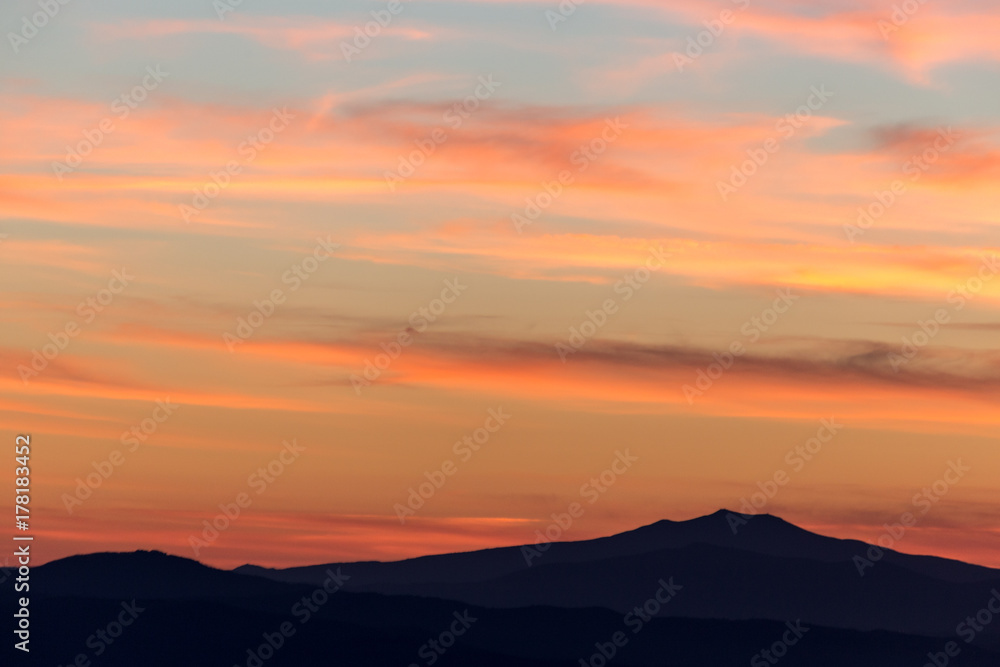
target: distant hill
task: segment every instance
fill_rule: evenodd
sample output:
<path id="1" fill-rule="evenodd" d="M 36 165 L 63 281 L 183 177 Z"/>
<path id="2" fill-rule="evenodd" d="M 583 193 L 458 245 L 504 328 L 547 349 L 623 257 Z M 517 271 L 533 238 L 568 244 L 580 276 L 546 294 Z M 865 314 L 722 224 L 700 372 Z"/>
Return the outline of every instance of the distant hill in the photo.
<path id="1" fill-rule="evenodd" d="M 69 665 L 82 653 L 95 665 L 297 667 L 326 664 L 346 665 L 578 667 L 583 664 L 635 667 L 669 665 L 708 667 L 769 663 L 760 652 L 777 646 L 784 666 L 920 667 L 952 641 L 961 653 L 950 663 L 965 667 L 1000 666 L 1000 616 L 969 645 L 956 636 L 957 623 L 981 610 L 1000 586 L 1000 571 L 948 560 L 890 552 L 862 577 L 851 560 L 869 545 L 816 535 L 769 515 L 757 516 L 733 534 L 725 511 L 687 522 L 664 521 L 608 538 L 554 544 L 529 566 L 518 547 L 427 557 L 387 563 L 344 563 L 278 570 L 247 566 L 229 572 L 158 552 L 104 553 L 70 557 L 34 569 L 32 617 L 37 629 L 36 664 Z M 143 609 L 114 642 L 100 644 L 93 634 L 121 616 L 125 604 Z M 666 584 L 674 589 L 668 601 L 653 603 Z M 274 634 L 284 624 L 292 633 L 284 639 Z M 263 647 L 267 636 L 278 648 Z"/>
<path id="2" fill-rule="evenodd" d="M 842 540 L 812 533 L 767 513 L 748 518 L 733 531 L 731 522 L 743 516 L 727 510 L 719 510 L 713 514 L 686 521 L 677 522 L 666 520 L 613 536 L 584 541 L 552 543 L 550 548 L 531 564 L 577 563 L 704 544 L 788 558 L 802 558 L 828 563 L 848 562 L 856 555 L 864 555 L 870 544 L 855 540 Z M 471 552 L 428 556 L 392 562 L 359 562 L 349 564 L 355 575 L 349 587 L 362 587 L 378 584 L 430 582 L 453 583 L 482 581 L 529 568 L 520 547 L 504 547 Z M 886 550 L 880 563 L 890 563 L 911 571 L 949 582 L 983 582 L 1000 578 L 1000 570 L 932 556 L 914 556 Z M 236 571 L 288 582 L 314 582 L 331 564 L 275 570 L 249 565 L 240 566 Z"/>
<path id="3" fill-rule="evenodd" d="M 494 607 L 556 606 L 561 607 L 602 607 L 619 611 L 630 609 L 662 577 L 673 577 L 687 589 L 663 615 L 705 618 L 784 620 L 793 617 L 817 624 L 848 629 L 889 631 L 946 636 L 953 633 L 958 622 L 987 603 L 992 589 L 1000 586 L 1000 570 L 935 557 L 907 555 L 889 550 L 861 575 L 852 558 L 865 555 L 870 545 L 856 540 L 842 540 L 814 534 L 768 514 L 746 519 L 722 509 L 711 515 L 681 522 L 663 521 L 615 536 L 585 541 L 554 543 L 529 566 L 520 546 L 427 557 L 385 563 L 371 562 L 304 567 L 281 570 L 244 566 L 235 571 L 284 582 L 313 583 L 328 567 L 343 567 L 354 573 L 346 590 L 435 597 Z"/>

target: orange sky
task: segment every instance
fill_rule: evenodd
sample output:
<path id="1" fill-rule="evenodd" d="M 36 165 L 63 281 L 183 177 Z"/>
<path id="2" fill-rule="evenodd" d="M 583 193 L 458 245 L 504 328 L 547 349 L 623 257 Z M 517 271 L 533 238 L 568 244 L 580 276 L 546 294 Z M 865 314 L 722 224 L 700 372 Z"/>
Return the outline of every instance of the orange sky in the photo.
<path id="1" fill-rule="evenodd" d="M 410 3 L 360 49 L 355 29 L 371 19 L 367 11 L 334 8 L 318 16 L 292 2 L 281 17 L 250 6 L 219 16 L 205 3 L 183 2 L 167 11 L 140 1 L 126 11 L 68 6 L 0 68 L 0 259 L 3 263 L 0 419 L 9 436 L 32 434 L 33 528 L 42 561 L 88 551 L 156 548 L 227 567 L 400 557 L 527 542 L 627 448 L 639 460 L 600 494 L 565 539 L 583 539 L 740 506 L 780 471 L 790 477 L 760 509 L 826 534 L 873 540 L 904 512 L 929 508 L 896 548 L 1000 566 L 998 429 L 1000 300 L 997 227 L 1000 121 L 996 115 L 997 11 L 983 2 L 926 5 L 904 20 L 879 3 L 859 0 L 821 9 L 804 2 L 587 2 L 553 25 L 557 2 Z M 798 470 L 795 461 L 826 418 L 844 427 Z M 211 541 L 201 531 L 245 493 L 239 517 Z M 404 523 L 397 517 L 415 488 L 440 483 Z M 29 5 L 3 9 L 3 24 L 15 31 Z M 937 483 L 957 460 L 970 469 L 954 483 Z M 502 424 L 487 421 L 492 409 L 512 415 Z M 729 8 L 718 35 L 703 33 Z M 303 449 L 282 463 L 283 442 Z"/>

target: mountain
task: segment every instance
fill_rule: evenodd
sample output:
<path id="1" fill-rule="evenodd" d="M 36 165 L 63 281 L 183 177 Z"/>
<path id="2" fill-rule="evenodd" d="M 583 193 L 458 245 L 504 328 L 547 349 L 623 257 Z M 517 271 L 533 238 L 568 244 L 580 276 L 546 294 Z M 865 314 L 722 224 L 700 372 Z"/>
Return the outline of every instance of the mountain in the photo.
<path id="1" fill-rule="evenodd" d="M 852 559 L 868 550 L 868 544 L 816 535 L 764 514 L 732 529 L 733 514 L 724 511 L 684 522 L 663 521 L 621 534 L 594 540 L 555 543 L 534 553 L 529 567 L 521 546 L 387 562 L 340 563 L 282 570 L 245 566 L 229 572 L 158 552 L 106 553 L 76 556 L 37 567 L 32 574 L 32 621 L 40 638 L 32 655 L 38 664 L 70 665 L 82 656 L 100 665 L 222 665 L 272 667 L 322 664 L 563 667 L 606 664 L 623 667 L 763 665 L 780 656 L 783 665 L 879 667 L 932 664 L 946 658 L 964 667 L 1000 665 L 1000 620 L 971 637 L 959 636 L 958 624 L 986 607 L 994 592 L 1000 598 L 1000 571 L 943 559 L 888 552 L 861 576 Z M 96 634 L 134 616 L 133 621 L 113 635 Z M 959 658 L 943 653 L 952 641 Z"/>
<path id="2" fill-rule="evenodd" d="M 785 623 L 762 621 L 728 621 L 689 619 L 652 619 L 637 632 L 622 623 L 622 615 L 602 609 L 561 609 L 548 607 L 502 610 L 460 605 L 441 600 L 337 593 L 306 624 L 286 613 L 199 599 L 138 601 L 144 609 L 134 623 L 99 655 L 88 649 L 88 639 L 120 614 L 119 603 L 109 600 L 58 599 L 38 607 L 35 621 L 39 630 L 48 629 L 32 652 L 32 664 L 67 666 L 83 652 L 95 667 L 310 667 L 324 665 L 351 667 L 575 667 L 585 664 L 613 667 L 722 667 L 769 665 L 761 651 L 772 651 L 790 631 Z M 812 626 L 785 651 L 780 648 L 782 667 L 919 667 L 927 662 L 927 654 L 944 651 L 942 639 L 877 632 L 866 633 Z M 959 667 L 996 667 L 1000 654 L 963 644 Z M 441 641 L 457 613 L 473 619 L 465 635 Z M 275 635 L 282 623 L 292 623 L 293 633 L 278 640 Z M 613 660 L 601 660 L 613 651 Z"/>
<path id="3" fill-rule="evenodd" d="M 850 562 L 854 556 L 864 556 L 870 545 L 861 541 L 836 539 L 809 532 L 770 514 L 747 516 L 720 509 L 713 514 L 686 521 L 677 522 L 666 520 L 616 535 L 584 541 L 552 543 L 532 564 L 576 563 L 704 544 L 781 557 L 801 558 L 828 563 Z M 481 581 L 528 569 L 522 546 L 516 546 L 462 553 L 428 556 L 392 562 L 357 562 L 349 564 L 354 575 L 348 589 L 384 584 L 453 583 Z M 885 554 L 879 563 L 890 563 L 919 574 L 950 582 L 965 583 L 990 581 L 1000 577 L 1000 571 L 959 561 L 927 556 L 915 556 L 884 549 Z M 288 582 L 313 583 L 329 567 L 348 563 L 326 564 L 277 570 L 249 565 L 242 566 L 235 571 Z"/>
<path id="4" fill-rule="evenodd" d="M 798 558 L 781 558 L 708 545 L 693 546 L 586 562 L 545 564 L 480 582 L 452 584 L 385 584 L 364 586 L 361 590 L 447 599 L 491 607 L 523 607 L 545 605 L 567 608 L 601 607 L 624 613 L 652 595 L 661 579 L 684 587 L 661 615 L 694 618 L 801 620 L 807 624 L 861 630 L 882 630 L 944 637 L 954 633 L 957 620 L 986 605 L 993 589 L 1000 589 L 1000 579 L 969 584 L 956 584 L 926 577 L 888 563 L 875 567 L 862 578 L 851 562 L 827 563 Z"/>
<path id="5" fill-rule="evenodd" d="M 34 594 L 50 597 L 72 596 L 85 598 L 128 599 L 136 597 L 159 599 L 188 598 L 204 596 L 257 598 L 286 593 L 290 587 L 268 579 L 249 579 L 237 573 L 212 568 L 192 560 L 155 551 L 138 551 L 129 553 L 103 553 L 74 556 L 52 562 L 37 568 L 39 575 L 32 585 Z"/>
<path id="6" fill-rule="evenodd" d="M 1000 571 L 957 561 L 884 550 L 878 561 L 859 570 L 855 557 L 867 558 L 870 544 L 854 540 L 842 540 L 814 534 L 768 514 L 747 519 L 723 509 L 711 515 L 683 522 L 662 521 L 626 533 L 587 541 L 554 543 L 544 552 L 516 547 L 425 557 L 395 562 L 350 563 L 275 570 L 243 565 L 237 572 L 290 583 L 315 584 L 319 575 L 331 567 L 341 567 L 352 575 L 344 590 L 441 598 L 492 607 L 558 606 L 567 608 L 600 607 L 623 612 L 648 595 L 659 579 L 672 578 L 686 590 L 663 615 L 703 618 L 784 620 L 797 617 L 808 623 L 854 630 L 877 630 L 938 636 L 954 635 L 958 621 L 982 608 L 1000 585 Z"/>

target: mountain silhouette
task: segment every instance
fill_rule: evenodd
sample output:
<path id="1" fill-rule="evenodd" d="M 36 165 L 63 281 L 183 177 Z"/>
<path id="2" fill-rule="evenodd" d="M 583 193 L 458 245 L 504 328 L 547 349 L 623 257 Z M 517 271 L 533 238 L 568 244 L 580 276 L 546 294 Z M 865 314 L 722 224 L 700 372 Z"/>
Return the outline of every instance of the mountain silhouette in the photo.
<path id="1" fill-rule="evenodd" d="M 870 545 L 861 541 L 836 539 L 809 532 L 770 514 L 751 516 L 720 509 L 711 515 L 680 522 L 664 520 L 613 536 L 574 542 L 555 542 L 536 560 L 538 564 L 583 562 L 701 544 L 718 546 L 782 557 L 795 557 L 830 563 L 849 561 L 855 556 L 863 556 Z M 350 565 L 357 574 L 348 588 L 376 584 L 431 582 L 450 583 L 480 581 L 529 568 L 519 546 L 488 549 L 471 552 L 427 556 L 392 562 L 357 562 Z M 945 581 L 967 583 L 997 579 L 998 570 L 939 557 L 909 555 L 884 549 L 883 563 L 890 563 L 911 571 Z M 289 582 L 312 583 L 330 564 L 277 570 L 249 565 L 242 566 L 235 571 Z M 733 522 L 738 522 L 734 533 Z"/>
<path id="2" fill-rule="evenodd" d="M 1000 665 L 1000 618 L 967 640 L 957 633 L 958 624 L 1000 598 L 1000 571 L 945 559 L 888 552 L 861 575 L 853 559 L 869 550 L 868 543 L 819 536 L 768 514 L 746 519 L 725 510 L 688 521 L 662 521 L 617 535 L 592 540 L 511 547 L 384 562 L 337 563 L 281 570 L 247 565 L 230 572 L 159 552 L 105 553 L 75 556 L 36 567 L 32 577 L 33 613 L 39 628 L 59 628 L 40 642 L 35 656 L 46 664 L 69 665 L 81 654 L 102 665 L 243 665 L 250 667 L 326 664 L 361 665 L 518 665 L 548 667 L 607 663 L 621 666 L 686 665 L 702 667 L 747 664 L 777 644 L 787 665 L 921 666 L 940 653 L 959 666 Z M 94 632 L 111 624 L 126 609 L 143 609 L 115 642 L 105 645 L 94 641 Z M 951 641 L 959 651 L 959 658 L 941 653 Z"/>

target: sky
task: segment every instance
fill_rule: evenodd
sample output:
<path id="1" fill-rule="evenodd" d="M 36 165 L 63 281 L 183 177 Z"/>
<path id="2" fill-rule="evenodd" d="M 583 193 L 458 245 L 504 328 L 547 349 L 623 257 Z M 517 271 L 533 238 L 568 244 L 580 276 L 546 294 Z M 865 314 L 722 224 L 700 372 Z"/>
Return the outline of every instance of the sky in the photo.
<path id="1" fill-rule="evenodd" d="M 171 3 L 10 0 L 0 10 L 0 319 L 0 420 L 9 437 L 32 435 L 32 527 L 40 561 L 104 550 L 158 549 L 224 567 L 396 558 L 535 542 L 547 531 L 575 541 L 727 509 L 774 514 L 816 532 L 1000 567 L 1000 412 L 998 220 L 1000 13 L 987 2 L 797 1 L 404 0 L 348 3 L 181 0 Z"/>

